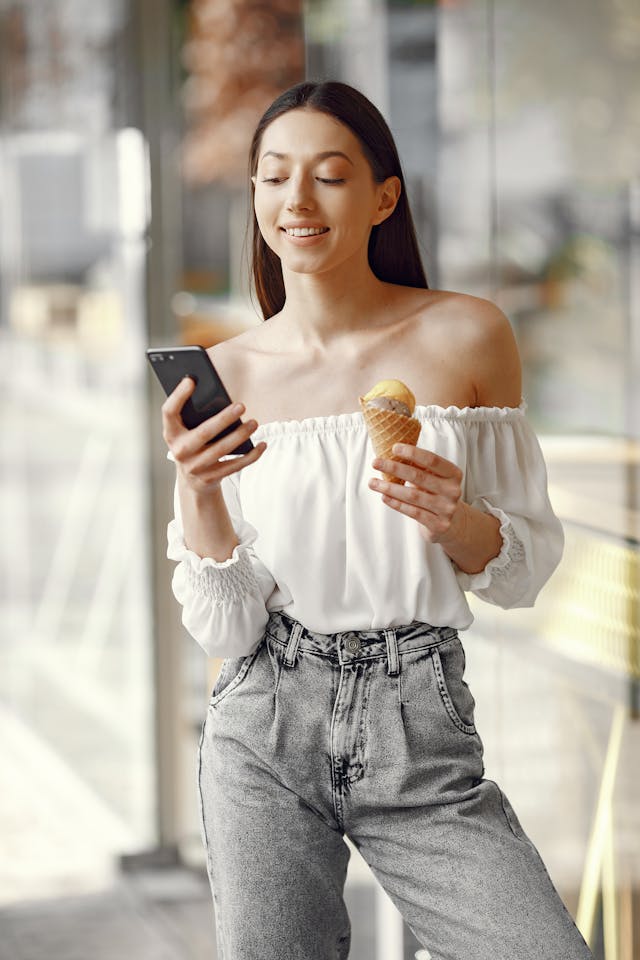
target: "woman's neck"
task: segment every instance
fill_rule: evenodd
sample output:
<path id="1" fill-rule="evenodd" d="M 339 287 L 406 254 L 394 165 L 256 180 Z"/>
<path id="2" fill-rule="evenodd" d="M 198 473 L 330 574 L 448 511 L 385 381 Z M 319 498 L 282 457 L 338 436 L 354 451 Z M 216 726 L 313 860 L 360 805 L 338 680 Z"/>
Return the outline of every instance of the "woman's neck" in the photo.
<path id="1" fill-rule="evenodd" d="M 381 281 L 374 275 L 367 262 L 359 271 L 350 263 L 341 268 L 319 274 L 284 273 L 286 297 L 285 305 L 279 317 L 279 324 L 286 329 L 291 347 L 306 352 L 326 353 L 332 347 L 365 330 L 371 330 L 374 316 L 383 317 L 385 308 L 392 299 L 392 286 Z"/>

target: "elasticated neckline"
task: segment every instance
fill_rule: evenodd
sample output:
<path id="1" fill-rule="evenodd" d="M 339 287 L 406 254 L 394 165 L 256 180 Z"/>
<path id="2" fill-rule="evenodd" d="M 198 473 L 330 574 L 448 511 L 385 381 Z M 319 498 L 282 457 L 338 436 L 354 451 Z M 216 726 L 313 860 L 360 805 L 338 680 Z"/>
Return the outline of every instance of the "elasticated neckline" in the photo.
<path id="1" fill-rule="evenodd" d="M 360 410 L 346 413 L 297 419 L 269 421 L 259 425 L 251 439 L 281 435 L 295 435 L 331 432 L 347 432 L 355 430 L 366 430 L 366 424 Z M 483 406 L 462 408 L 455 406 L 442 407 L 434 404 L 427 405 L 417 404 L 414 413 L 415 418 L 424 422 L 444 421 L 455 422 L 511 422 L 521 419 L 526 413 L 526 403 L 523 398 L 518 407 L 491 407 Z"/>

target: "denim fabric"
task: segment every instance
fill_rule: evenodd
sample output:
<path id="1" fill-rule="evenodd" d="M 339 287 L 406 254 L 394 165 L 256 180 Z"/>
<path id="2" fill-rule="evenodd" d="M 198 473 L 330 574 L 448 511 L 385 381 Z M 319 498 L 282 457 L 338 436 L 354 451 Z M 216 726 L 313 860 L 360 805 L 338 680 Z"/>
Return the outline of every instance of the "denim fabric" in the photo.
<path id="1" fill-rule="evenodd" d="M 350 921 L 342 898 L 350 850 L 343 836 L 348 835 L 433 960 L 586 960 L 592 956 L 504 793 L 496 783 L 483 777 L 483 746 L 474 724 L 474 699 L 464 680 L 465 655 L 456 630 L 415 623 L 393 629 L 318 635 L 282 613 L 272 613 L 259 648 L 247 658 L 225 660 L 209 704 L 198 751 L 201 821 L 215 910 L 220 960 L 344 960 L 350 951 Z"/>

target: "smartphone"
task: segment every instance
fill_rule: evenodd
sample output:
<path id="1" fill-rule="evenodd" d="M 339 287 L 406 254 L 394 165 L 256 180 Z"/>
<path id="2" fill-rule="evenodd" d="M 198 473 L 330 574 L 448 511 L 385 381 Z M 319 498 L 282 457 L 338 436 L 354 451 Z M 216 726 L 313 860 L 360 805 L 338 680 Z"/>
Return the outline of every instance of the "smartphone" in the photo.
<path id="1" fill-rule="evenodd" d="M 185 376 L 190 376 L 196 383 L 195 389 L 182 408 L 181 415 L 185 427 L 192 429 L 222 410 L 231 403 L 231 399 L 207 352 L 202 346 L 191 345 L 166 348 L 146 349 L 146 356 L 168 397 Z M 254 447 L 252 440 L 248 438 L 230 453 L 238 455 L 249 453 Z M 212 443 L 227 435 L 240 426 L 242 421 L 238 419 L 207 443 Z"/>

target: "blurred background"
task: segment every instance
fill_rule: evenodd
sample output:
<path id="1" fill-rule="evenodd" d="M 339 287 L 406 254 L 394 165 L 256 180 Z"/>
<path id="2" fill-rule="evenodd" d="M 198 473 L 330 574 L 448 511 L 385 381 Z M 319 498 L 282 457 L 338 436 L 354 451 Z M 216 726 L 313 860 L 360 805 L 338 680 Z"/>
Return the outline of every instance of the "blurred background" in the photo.
<path id="1" fill-rule="evenodd" d="M 502 784 L 598 960 L 640 959 L 640 573 L 640 10 L 636 0 L 415 0 L 0 0 L 0 921 L 1 960 L 86 960 L 91 957 L 215 958 L 214 932 L 197 817 L 195 754 L 209 693 L 218 668 L 184 632 L 170 586 L 172 566 L 165 554 L 174 476 L 160 432 L 161 392 L 147 371 L 143 348 L 182 342 L 210 345 L 261 321 L 246 281 L 247 147 L 256 120 L 279 91 L 306 77 L 344 80 L 359 87 L 386 115 L 399 146 L 430 285 L 488 297 L 502 306 L 514 328 L 524 363 L 524 397 L 547 458 L 552 500 L 567 532 L 566 558 L 532 610 L 503 612 L 474 601 L 475 624 L 463 637 L 489 776 Z M 352 960 L 429 960 L 354 850 L 346 888 L 353 925 Z"/>

